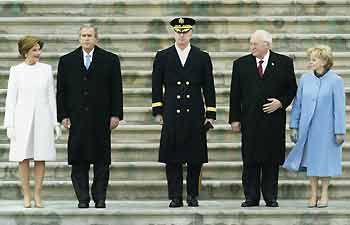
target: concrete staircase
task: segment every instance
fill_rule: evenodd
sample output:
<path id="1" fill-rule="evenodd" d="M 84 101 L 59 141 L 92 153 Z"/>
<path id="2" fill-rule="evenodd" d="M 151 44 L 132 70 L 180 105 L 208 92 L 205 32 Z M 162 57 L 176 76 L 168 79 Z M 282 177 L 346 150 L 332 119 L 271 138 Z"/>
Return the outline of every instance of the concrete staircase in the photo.
<path id="1" fill-rule="evenodd" d="M 124 92 L 125 120 L 112 135 L 112 159 L 110 183 L 108 191 L 109 208 L 105 210 L 77 210 L 75 198 L 70 179 L 70 169 L 66 162 L 66 150 L 67 132 L 57 143 L 57 161 L 47 163 L 43 194 L 47 206 L 44 210 L 22 209 L 21 194 L 18 179 L 17 164 L 8 162 L 9 146 L 5 130 L 0 127 L 0 224 L 197 224 L 348 224 L 350 204 L 346 204 L 350 197 L 350 136 L 346 134 L 346 142 L 343 149 L 343 175 L 332 180 L 330 187 L 330 208 L 323 210 L 306 210 L 306 200 L 308 193 L 308 183 L 304 174 L 294 174 L 281 169 L 279 187 L 280 209 L 257 208 L 250 210 L 241 209 L 239 205 L 243 197 L 241 178 L 240 136 L 232 133 L 228 124 L 228 99 L 231 77 L 232 61 L 248 52 L 250 34 L 257 29 L 266 29 L 273 33 L 273 50 L 289 55 L 295 59 L 294 65 L 298 76 L 307 70 L 306 49 L 319 43 L 328 44 L 333 48 L 335 57 L 335 70 L 345 79 L 347 102 L 347 124 L 349 124 L 350 86 L 350 34 L 349 17 L 350 2 L 346 0 L 287 0 L 283 1 L 271 0 L 157 0 L 153 1 L 139 0 L 78 0 L 74 1 L 54 0 L 50 1 L 36 0 L 0 1 L 0 122 L 3 118 L 9 67 L 20 62 L 16 41 L 25 34 L 38 35 L 45 43 L 42 62 L 51 64 L 56 72 L 58 57 L 78 47 L 78 28 L 83 23 L 96 23 L 100 33 L 100 46 L 117 53 L 121 59 Z M 214 130 L 208 134 L 209 162 L 204 168 L 200 207 L 195 209 L 168 210 L 166 182 L 163 165 L 157 162 L 160 131 L 160 126 L 154 123 L 151 114 L 151 74 L 153 58 L 156 51 L 172 44 L 173 40 L 168 22 L 177 15 L 193 16 L 197 19 L 192 42 L 210 53 L 213 61 L 218 110 L 218 118 Z M 293 146 L 288 141 L 287 146 L 289 150 Z"/>

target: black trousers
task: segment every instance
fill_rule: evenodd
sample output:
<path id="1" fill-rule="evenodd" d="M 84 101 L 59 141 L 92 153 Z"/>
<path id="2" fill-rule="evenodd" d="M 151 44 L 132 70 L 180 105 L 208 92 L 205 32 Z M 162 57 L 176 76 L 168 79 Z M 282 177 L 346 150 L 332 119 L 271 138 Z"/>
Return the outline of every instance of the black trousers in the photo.
<path id="1" fill-rule="evenodd" d="M 278 184 L 279 164 L 263 163 L 243 163 L 242 182 L 246 201 L 260 201 L 260 193 L 262 192 L 265 201 L 276 201 L 278 193 Z"/>
<path id="2" fill-rule="evenodd" d="M 90 202 L 89 187 L 89 177 L 90 163 L 86 162 L 87 163 L 72 164 L 71 178 L 77 199 L 81 202 Z M 109 179 L 109 165 L 105 163 L 94 163 L 93 170 L 94 175 L 91 190 L 92 197 L 95 202 L 101 200 L 105 201 L 106 197 L 107 188 Z"/>
<path id="3" fill-rule="evenodd" d="M 183 185 L 183 167 L 182 163 L 167 163 L 166 166 L 166 172 L 168 187 L 168 195 L 169 199 L 179 198 L 182 199 Z M 199 193 L 199 177 L 201 172 L 202 164 L 195 164 L 187 163 L 187 175 L 186 179 L 187 187 L 187 195 L 197 197 Z"/>

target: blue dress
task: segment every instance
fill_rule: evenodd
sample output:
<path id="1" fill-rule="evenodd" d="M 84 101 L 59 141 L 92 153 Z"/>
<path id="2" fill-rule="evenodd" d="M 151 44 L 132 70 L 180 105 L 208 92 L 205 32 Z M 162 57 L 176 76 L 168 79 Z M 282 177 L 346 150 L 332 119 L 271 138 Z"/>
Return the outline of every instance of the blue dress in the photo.
<path id="1" fill-rule="evenodd" d="M 303 74 L 300 79 L 297 94 L 294 100 L 291 115 L 290 128 L 298 129 L 298 139 L 296 144 L 288 156 L 283 166 L 285 168 L 292 171 L 297 171 L 306 170 L 307 176 L 341 176 L 341 160 L 342 152 L 341 145 L 335 144 L 335 134 L 345 134 L 346 127 L 345 124 L 345 100 L 344 83 L 341 77 L 329 69 L 327 73 L 320 77 L 315 76 L 313 72 Z"/>

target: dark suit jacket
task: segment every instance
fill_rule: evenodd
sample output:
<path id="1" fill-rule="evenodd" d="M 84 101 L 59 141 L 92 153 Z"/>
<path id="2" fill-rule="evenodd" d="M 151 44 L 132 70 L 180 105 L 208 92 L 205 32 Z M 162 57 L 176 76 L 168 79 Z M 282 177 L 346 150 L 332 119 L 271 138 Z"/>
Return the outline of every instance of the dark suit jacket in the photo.
<path id="1" fill-rule="evenodd" d="M 194 162 L 201 163 L 208 162 L 206 133 L 203 125 L 206 117 L 215 119 L 216 115 L 216 109 L 215 92 L 211 60 L 209 55 L 192 45 L 184 67 L 182 65 L 174 44 L 172 47 L 158 52 L 154 61 L 152 77 L 152 103 L 154 115 L 163 114 L 164 123 L 161 134 L 159 157 L 159 162 Z M 163 94 L 163 87 L 166 89 Z M 204 94 L 205 105 L 203 99 Z"/>
<path id="2" fill-rule="evenodd" d="M 230 97 L 230 106 L 229 123 L 236 121 L 241 122 L 242 142 L 242 157 L 244 162 L 262 162 L 283 163 L 285 158 L 285 138 L 286 114 L 285 110 L 289 105 L 295 96 L 297 87 L 292 59 L 286 56 L 275 53 L 270 50 L 270 55 L 267 67 L 266 67 L 263 78 L 260 78 L 257 69 L 256 58 L 250 54 L 242 57 L 233 62 L 232 79 Z M 282 108 L 270 114 L 264 113 L 262 109 L 268 98 L 276 98 L 282 102 Z"/>
<path id="3" fill-rule="evenodd" d="M 111 146 L 110 133 L 110 118 L 113 116 L 119 117 L 121 121 L 123 117 L 122 84 L 120 63 L 117 55 L 113 54 L 95 46 L 93 56 L 92 63 L 87 71 L 84 65 L 83 54 L 81 47 L 70 53 L 61 57 L 58 64 L 57 85 L 57 99 L 58 121 L 62 121 L 65 118 L 70 118 L 71 122 L 71 127 L 69 131 L 68 150 L 68 161 L 70 164 L 81 161 L 87 161 L 93 163 L 99 161 L 110 163 Z"/>

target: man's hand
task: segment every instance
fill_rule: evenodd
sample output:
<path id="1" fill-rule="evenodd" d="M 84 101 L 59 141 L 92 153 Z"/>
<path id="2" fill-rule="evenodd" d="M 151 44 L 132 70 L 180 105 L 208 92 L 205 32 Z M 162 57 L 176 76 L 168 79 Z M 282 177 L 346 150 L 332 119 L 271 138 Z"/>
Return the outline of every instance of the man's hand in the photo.
<path id="1" fill-rule="evenodd" d="M 157 116 L 156 114 L 155 121 L 161 125 L 163 125 L 163 116 L 159 114 Z"/>
<path id="2" fill-rule="evenodd" d="M 118 127 L 120 121 L 119 117 L 111 117 L 110 122 L 110 129 L 112 130 L 116 128 L 117 127 Z"/>
<path id="3" fill-rule="evenodd" d="M 263 105 L 263 110 L 264 112 L 269 114 L 273 112 L 282 107 L 282 105 L 280 101 L 278 99 L 274 98 L 268 98 L 267 100 L 272 102 Z"/>
<path id="4" fill-rule="evenodd" d="M 232 122 L 231 125 L 232 131 L 235 133 L 239 133 L 241 130 L 241 126 L 240 122 Z"/>
<path id="5" fill-rule="evenodd" d="M 208 121 L 213 125 L 215 120 L 210 118 L 206 118 L 205 123 L 204 121 L 204 126 Z"/>
<path id="6" fill-rule="evenodd" d="M 68 118 L 64 118 L 62 121 L 62 125 L 67 129 L 69 129 L 71 125 L 70 119 Z"/>

